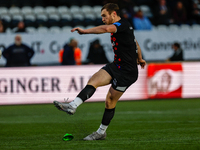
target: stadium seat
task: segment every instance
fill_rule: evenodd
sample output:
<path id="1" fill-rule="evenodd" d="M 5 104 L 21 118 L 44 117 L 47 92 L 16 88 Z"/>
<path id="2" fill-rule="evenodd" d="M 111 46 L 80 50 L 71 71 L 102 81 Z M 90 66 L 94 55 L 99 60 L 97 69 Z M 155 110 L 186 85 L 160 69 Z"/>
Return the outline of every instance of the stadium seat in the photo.
<path id="1" fill-rule="evenodd" d="M 87 5 L 85 5 L 81 7 L 81 11 L 84 15 L 94 13 L 92 7 Z"/>
<path id="2" fill-rule="evenodd" d="M 102 17 L 101 18 L 101 13 L 97 13 L 99 14 L 96 14 L 96 18 L 95 23 L 96 26 L 101 25 L 103 24 Z"/>
<path id="3" fill-rule="evenodd" d="M 47 22 L 48 18 L 46 14 L 38 14 L 36 17 L 36 22 L 35 20 L 36 24 L 37 27 L 43 26 L 47 26 Z"/>
<path id="4" fill-rule="evenodd" d="M 191 26 L 192 30 L 195 30 L 200 31 L 200 25 L 198 24 L 194 24 Z"/>
<path id="5" fill-rule="evenodd" d="M 165 25 L 158 25 L 157 28 L 157 30 L 162 31 L 167 31 L 168 29 L 169 28 Z"/>
<path id="6" fill-rule="evenodd" d="M 134 6 L 133 9 L 134 12 L 138 12 L 140 8 L 138 6 Z"/>
<path id="7" fill-rule="evenodd" d="M 8 14 L 3 14 L 5 15 L 1 15 L 1 19 L 6 27 L 9 27 L 11 22 L 11 16 Z"/>
<path id="8" fill-rule="evenodd" d="M 180 29 L 180 27 L 178 25 L 174 24 L 170 24 L 169 26 L 169 30 L 172 31 L 176 31 Z"/>
<path id="9" fill-rule="evenodd" d="M 80 25 L 84 26 L 84 16 L 81 14 L 74 14 L 72 20 L 72 24 L 73 26 Z"/>
<path id="10" fill-rule="evenodd" d="M 0 15 L 8 14 L 8 9 L 5 7 L 0 7 Z"/>
<path id="11" fill-rule="evenodd" d="M 48 33 L 49 31 L 50 30 L 46 27 L 38 27 L 37 32 L 38 33 L 45 34 L 43 33 Z"/>
<path id="12" fill-rule="evenodd" d="M 45 8 L 46 15 L 47 14 L 53 14 L 57 13 L 57 11 L 56 7 L 52 6 L 49 6 Z"/>
<path id="13" fill-rule="evenodd" d="M 68 7 L 66 6 L 59 6 L 57 9 L 57 11 L 60 15 L 68 13 L 70 13 L 70 11 Z"/>
<path id="14" fill-rule="evenodd" d="M 41 6 L 35 6 L 33 9 L 34 14 L 36 15 L 40 14 L 44 14 L 45 12 L 44 8 Z"/>
<path id="15" fill-rule="evenodd" d="M 32 14 L 33 12 L 33 11 L 32 7 L 28 6 L 25 6 L 21 8 L 21 12 L 23 15 Z"/>
<path id="16" fill-rule="evenodd" d="M 89 14 L 85 14 L 84 25 L 86 26 L 90 25 L 94 25 L 95 23 L 96 16 L 94 14 L 88 13 Z"/>
<path id="17" fill-rule="evenodd" d="M 76 14 L 80 14 L 81 13 L 80 10 L 81 10 L 79 6 L 74 5 L 70 7 L 70 13 L 74 15 Z"/>
<path id="18" fill-rule="evenodd" d="M 145 5 L 141 5 L 140 8 L 144 15 L 144 16 L 152 18 L 150 17 L 153 17 L 153 15 L 149 6 Z"/>
<path id="19" fill-rule="evenodd" d="M 11 24 L 11 28 L 17 27 L 18 23 L 21 21 L 23 21 L 23 16 L 19 14 L 16 14 L 12 16 Z"/>
<path id="20" fill-rule="evenodd" d="M 95 5 L 93 8 L 93 13 L 94 11 L 95 15 L 97 15 L 101 14 L 101 10 L 102 6 L 98 5 Z"/>
<path id="21" fill-rule="evenodd" d="M 5 31 L 6 34 L 12 34 L 13 32 L 11 28 L 7 28 Z"/>
<path id="22" fill-rule="evenodd" d="M 72 16 L 69 14 L 62 14 L 61 17 L 60 21 L 60 25 L 61 27 L 66 26 L 72 26 Z"/>
<path id="23" fill-rule="evenodd" d="M 157 29 L 157 27 L 153 25 L 152 26 L 152 31 L 158 30 Z"/>
<path id="24" fill-rule="evenodd" d="M 49 32 L 52 33 L 60 33 L 61 31 L 60 27 L 56 26 L 53 26 L 49 28 Z"/>
<path id="25" fill-rule="evenodd" d="M 10 15 L 19 14 L 21 13 L 21 9 L 18 7 L 11 7 L 8 11 Z"/>
<path id="26" fill-rule="evenodd" d="M 190 26 L 191 25 L 183 24 L 180 26 L 180 29 L 183 31 L 188 31 L 192 29 Z"/>
<path id="27" fill-rule="evenodd" d="M 29 15 L 25 15 L 24 18 L 24 22 L 26 27 L 34 27 L 37 25 L 35 23 L 36 19 L 35 15 L 31 14 L 27 14 Z"/>
<path id="28" fill-rule="evenodd" d="M 64 26 L 61 28 L 61 32 L 70 33 L 72 28 L 71 26 Z"/>
<path id="29" fill-rule="evenodd" d="M 37 29 L 33 27 L 26 27 L 26 31 L 27 33 L 31 33 L 32 34 L 37 32 Z"/>
<path id="30" fill-rule="evenodd" d="M 49 17 L 48 21 L 48 25 L 49 27 L 54 26 L 60 26 L 60 21 L 59 23 L 60 19 L 60 16 L 57 14 L 50 14 Z"/>

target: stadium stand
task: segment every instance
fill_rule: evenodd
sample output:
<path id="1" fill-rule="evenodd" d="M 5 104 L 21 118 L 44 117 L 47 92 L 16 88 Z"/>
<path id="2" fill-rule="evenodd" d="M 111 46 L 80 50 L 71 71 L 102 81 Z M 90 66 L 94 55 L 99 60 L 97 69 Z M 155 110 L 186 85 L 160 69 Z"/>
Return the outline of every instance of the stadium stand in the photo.
<path id="1" fill-rule="evenodd" d="M 49 28 L 55 26 L 61 27 L 60 31 L 63 27 L 68 26 L 75 27 L 73 26 L 79 25 L 84 27 L 102 25 L 101 10 L 103 2 L 99 1 L 83 0 L 85 1 L 79 0 L 60 0 L 53 2 L 45 0 L 0 0 L 1 5 L 0 10 L 0 18 L 3 22 L 6 28 L 10 28 L 11 29 L 15 27 L 18 21 L 23 20 L 27 28 L 29 27 L 33 27 L 37 28 L 42 26 Z M 170 23 L 168 27 L 160 27 L 160 24 L 154 24 L 154 16 L 152 12 L 154 6 L 157 2 L 150 0 L 133 0 L 135 5 L 133 7 L 133 12 L 137 12 L 140 8 L 144 15 L 148 17 L 154 26 L 152 30 L 156 29 L 161 30 L 165 30 L 165 28 L 172 31 L 180 29 L 186 30 L 189 29 L 199 28 L 199 24 L 195 24 L 191 20 L 192 24 L 191 27 L 186 24 L 178 26 Z"/>

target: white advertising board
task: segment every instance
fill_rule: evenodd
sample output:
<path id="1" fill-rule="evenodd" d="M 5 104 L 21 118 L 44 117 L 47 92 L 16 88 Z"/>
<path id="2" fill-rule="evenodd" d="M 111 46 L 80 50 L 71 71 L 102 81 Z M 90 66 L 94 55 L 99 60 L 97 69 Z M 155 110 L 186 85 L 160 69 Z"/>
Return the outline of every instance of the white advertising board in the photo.
<path id="1" fill-rule="evenodd" d="M 184 84 L 183 85 L 182 97 L 185 98 L 200 98 L 200 63 L 194 62 L 184 62 L 186 63 L 182 63 L 183 71 L 184 72 L 183 81 Z"/>
<path id="2" fill-rule="evenodd" d="M 183 54 L 184 60 L 200 60 L 200 35 L 198 30 L 191 30 L 179 31 L 181 30 L 175 31 L 167 31 L 169 30 L 163 31 L 159 31 L 155 30 L 157 31 L 149 31 L 135 32 L 135 35 L 139 43 L 142 50 L 144 57 L 147 61 L 164 61 L 168 58 L 173 55 L 173 51 L 172 47 L 171 47 L 174 42 L 178 42 L 180 43 L 183 50 Z"/>
<path id="3" fill-rule="evenodd" d="M 0 68 L 0 105 L 21 104 L 47 103 L 51 103 L 55 100 L 64 101 L 64 97 L 65 99 L 69 98 L 69 101 L 73 100 L 77 95 L 84 87 L 87 83 L 88 79 L 97 71 L 103 66 L 101 65 L 90 65 L 86 66 L 68 66 L 46 67 L 32 67 L 10 68 Z M 136 83 L 129 88 L 119 100 L 134 100 L 147 99 L 146 88 L 146 70 L 144 69 L 139 71 L 139 77 Z M 110 85 L 102 87 L 99 87 L 95 93 L 88 101 L 104 101 L 106 97 L 107 92 L 109 89 Z"/>

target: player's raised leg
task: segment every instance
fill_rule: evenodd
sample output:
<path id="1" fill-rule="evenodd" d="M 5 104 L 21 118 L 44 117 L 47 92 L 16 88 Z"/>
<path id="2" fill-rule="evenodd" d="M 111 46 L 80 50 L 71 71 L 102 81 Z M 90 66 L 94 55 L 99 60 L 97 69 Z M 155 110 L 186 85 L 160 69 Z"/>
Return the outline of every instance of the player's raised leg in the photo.
<path id="1" fill-rule="evenodd" d="M 105 70 L 101 69 L 93 75 L 89 80 L 86 86 L 85 87 L 77 96 L 72 102 L 68 103 L 63 103 L 56 101 L 53 102 L 54 104 L 58 109 L 63 111 L 69 114 L 74 114 L 76 111 L 77 107 L 92 96 L 96 90 L 97 87 L 106 85 L 110 84 L 111 79 L 112 79 L 111 77 Z"/>
<path id="2" fill-rule="evenodd" d="M 110 122 L 114 116 L 115 111 L 115 107 L 117 102 L 122 95 L 124 93 L 122 92 L 114 90 L 111 86 L 110 88 L 107 95 L 105 103 L 105 109 L 101 124 L 99 128 L 96 132 L 94 132 L 83 139 L 86 140 L 102 140 L 106 138 L 106 128 L 107 130 L 109 123 L 110 125 Z"/>

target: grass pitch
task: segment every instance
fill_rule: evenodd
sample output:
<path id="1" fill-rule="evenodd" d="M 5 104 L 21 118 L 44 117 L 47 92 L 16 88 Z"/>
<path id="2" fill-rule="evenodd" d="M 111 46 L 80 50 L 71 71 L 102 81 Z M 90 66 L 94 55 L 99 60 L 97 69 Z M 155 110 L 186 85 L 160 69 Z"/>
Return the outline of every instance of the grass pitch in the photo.
<path id="1" fill-rule="evenodd" d="M 0 106 L 0 150 L 6 150 L 10 149 L 17 150 L 30 150 L 28 149 L 39 150 L 47 149 L 58 150 L 66 149 L 69 150 L 200 150 L 200 99 L 177 99 L 173 100 L 159 100 L 137 101 L 118 102 L 115 115 L 110 125 L 107 130 L 107 136 L 106 140 L 100 141 L 83 141 L 82 139 L 89 134 L 97 130 L 100 124 L 104 110 L 104 102 L 92 103 L 85 103 L 79 107 L 75 115 L 70 116 L 63 112 L 57 110 L 53 104 L 35 105 Z M 74 139 L 71 141 L 62 141 L 62 138 L 65 133 L 70 133 L 74 135 Z"/>

